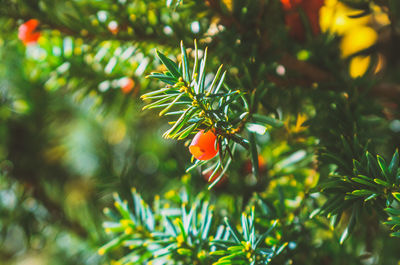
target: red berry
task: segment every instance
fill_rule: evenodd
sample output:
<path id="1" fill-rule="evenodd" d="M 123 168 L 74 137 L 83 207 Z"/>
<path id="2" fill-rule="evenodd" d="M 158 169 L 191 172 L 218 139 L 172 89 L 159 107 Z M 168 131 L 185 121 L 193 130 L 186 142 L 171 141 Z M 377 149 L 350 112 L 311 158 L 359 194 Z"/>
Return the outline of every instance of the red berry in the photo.
<path id="1" fill-rule="evenodd" d="M 127 94 L 131 92 L 134 87 L 135 83 L 131 78 L 124 78 L 120 80 L 120 84 L 121 90 L 124 94 Z"/>
<path id="2" fill-rule="evenodd" d="M 219 172 L 214 175 L 209 181 L 209 179 L 212 174 L 212 171 L 210 171 L 205 174 L 203 174 L 203 176 L 204 180 L 210 184 L 214 182 L 220 175 L 220 173 Z M 220 187 L 224 185 L 228 180 L 227 176 L 225 174 L 218 182 L 214 187 Z"/>
<path id="3" fill-rule="evenodd" d="M 28 45 L 36 43 L 40 36 L 40 32 L 35 32 L 35 30 L 39 24 L 39 21 L 35 19 L 31 19 L 19 26 L 18 33 L 18 38 L 25 44 L 23 45 Z"/>
<path id="4" fill-rule="evenodd" d="M 116 21 L 112 21 L 108 24 L 108 28 L 111 33 L 115 35 L 119 32 L 119 30 L 118 23 Z"/>
<path id="5" fill-rule="evenodd" d="M 281 0 L 281 2 L 283 6 L 284 10 L 289 10 L 295 7 L 299 4 L 302 4 L 300 3 L 304 0 Z"/>
<path id="6" fill-rule="evenodd" d="M 258 155 L 258 163 L 259 173 L 264 173 L 267 169 L 267 164 L 264 159 L 261 155 Z M 243 166 L 244 172 L 246 175 L 251 173 L 252 171 L 252 162 L 249 160 L 247 160 Z"/>
<path id="7" fill-rule="evenodd" d="M 201 160 L 207 160 L 211 159 L 217 155 L 218 151 L 218 146 L 216 143 L 217 136 L 210 130 L 206 132 L 203 131 L 205 130 L 200 130 L 195 136 L 192 141 L 189 147 L 190 152 L 196 159 Z"/>
<path id="8" fill-rule="evenodd" d="M 281 3 L 285 12 L 285 23 L 289 28 L 289 32 L 292 37 L 299 40 L 303 40 L 305 36 L 305 28 L 299 12 L 299 8 L 303 11 L 307 18 L 310 24 L 311 30 L 314 35 L 318 35 L 320 33 L 319 18 L 319 9 L 324 5 L 324 0 L 281 0 Z"/>

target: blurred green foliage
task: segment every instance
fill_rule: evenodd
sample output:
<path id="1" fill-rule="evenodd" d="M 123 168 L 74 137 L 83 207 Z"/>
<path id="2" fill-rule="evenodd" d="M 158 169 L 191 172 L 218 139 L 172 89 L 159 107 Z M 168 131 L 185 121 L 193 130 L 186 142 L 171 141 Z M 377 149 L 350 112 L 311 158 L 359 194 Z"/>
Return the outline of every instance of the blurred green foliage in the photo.
<path id="1" fill-rule="evenodd" d="M 351 42 L 350 48 L 343 44 L 346 36 L 332 29 L 313 35 L 301 7 L 290 13 L 281 8 L 285 1 L 259 0 L 153 1 L 101 0 L 0 0 L 0 154 L 0 264 L 149 264 L 158 250 L 165 256 L 152 264 L 378 264 L 396 264 L 400 258 L 397 248 L 400 222 L 398 153 L 400 125 L 399 110 L 399 58 L 400 6 L 397 0 L 379 1 L 346 0 L 354 20 L 368 18 L 367 26 L 377 32 L 377 42 L 345 57 L 345 50 L 359 45 L 362 39 Z M 140 96 L 159 90 L 162 82 L 144 77 L 150 74 L 163 81 L 173 73 L 166 57 L 179 67 L 171 85 L 197 87 L 193 73 L 179 69 L 192 69 L 195 56 L 193 40 L 197 38 L 199 61 L 208 47 L 207 63 L 197 75 L 203 78 L 194 96 L 203 101 L 202 92 L 209 88 L 221 64 L 226 72 L 220 94 L 215 95 L 222 107 L 219 120 L 206 123 L 201 120 L 190 121 L 194 125 L 180 141 L 161 138 L 169 128 L 170 116 L 159 118 L 153 110 L 141 110 L 149 102 L 140 100 Z M 217 128 L 220 141 L 225 141 L 224 154 L 205 166 L 191 160 L 187 147 L 196 128 Z M 25 46 L 18 38 L 18 27 L 32 18 L 39 20 L 40 37 L 37 43 Z M 304 40 L 292 39 L 286 17 L 299 11 L 298 23 L 304 24 Z M 369 56 L 370 63 L 359 77 L 352 74 L 352 60 L 358 56 Z M 209 191 L 206 172 L 220 167 L 224 169 L 219 182 Z M 334 8 L 342 3 L 326 0 L 324 8 Z M 222 132 L 243 123 L 247 125 L 230 134 Z M 132 79 L 132 90 L 123 91 L 126 78 Z M 240 142 L 233 154 L 229 140 Z M 242 101 L 230 99 L 235 90 Z M 243 115 L 242 104 L 249 114 Z M 187 48 L 178 47 L 181 40 Z M 230 159 L 228 169 L 224 159 Z"/>

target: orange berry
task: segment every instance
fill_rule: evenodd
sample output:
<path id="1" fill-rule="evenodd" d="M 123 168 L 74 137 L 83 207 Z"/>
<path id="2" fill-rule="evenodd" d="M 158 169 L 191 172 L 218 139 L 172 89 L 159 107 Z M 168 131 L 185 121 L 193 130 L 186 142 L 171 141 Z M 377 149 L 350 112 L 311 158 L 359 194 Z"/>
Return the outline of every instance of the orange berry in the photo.
<path id="1" fill-rule="evenodd" d="M 299 4 L 301 4 L 302 0 L 281 0 L 281 3 L 284 9 L 285 10 L 289 10 L 293 8 Z"/>
<path id="2" fill-rule="evenodd" d="M 18 37 L 24 44 L 25 45 L 35 44 L 39 38 L 40 36 L 40 32 L 35 32 L 35 30 L 39 24 L 39 21 L 35 19 L 31 19 L 19 26 L 18 33 Z"/>
<path id="3" fill-rule="evenodd" d="M 211 159 L 217 155 L 218 151 L 218 146 L 216 143 L 217 136 L 210 130 L 206 132 L 203 131 L 205 130 L 200 130 L 195 136 L 192 141 L 189 147 L 190 152 L 196 159 L 201 160 L 207 160 Z"/>
<path id="4" fill-rule="evenodd" d="M 112 21 L 108 24 L 108 28 L 111 33 L 115 35 L 119 32 L 119 30 L 118 23 L 116 21 Z"/>
<path id="5" fill-rule="evenodd" d="M 292 37 L 299 40 L 303 40 L 305 36 L 305 28 L 298 9 L 302 9 L 306 16 L 310 24 L 311 30 L 314 35 L 318 35 L 320 33 L 319 18 L 319 9 L 324 5 L 324 0 L 281 0 L 281 3 L 285 12 L 285 23 L 289 28 L 289 32 Z"/>
<path id="6" fill-rule="evenodd" d="M 212 183 L 220 176 L 220 174 L 219 172 L 214 175 L 209 181 L 209 179 L 212 173 L 212 171 L 210 171 L 205 174 L 202 174 L 205 181 L 211 184 Z M 225 174 L 218 182 L 214 187 L 220 187 L 224 185 L 228 180 L 227 176 Z"/>
<path id="7" fill-rule="evenodd" d="M 267 169 L 267 164 L 264 159 L 261 155 L 258 155 L 258 163 L 259 173 L 264 173 Z M 244 172 L 246 175 L 251 173 L 252 171 L 252 162 L 249 160 L 248 159 L 245 163 L 243 168 Z"/>
<path id="8" fill-rule="evenodd" d="M 125 94 L 127 94 L 131 92 L 134 87 L 135 83 L 131 78 L 122 78 L 121 80 L 120 78 L 120 83 L 121 91 Z"/>

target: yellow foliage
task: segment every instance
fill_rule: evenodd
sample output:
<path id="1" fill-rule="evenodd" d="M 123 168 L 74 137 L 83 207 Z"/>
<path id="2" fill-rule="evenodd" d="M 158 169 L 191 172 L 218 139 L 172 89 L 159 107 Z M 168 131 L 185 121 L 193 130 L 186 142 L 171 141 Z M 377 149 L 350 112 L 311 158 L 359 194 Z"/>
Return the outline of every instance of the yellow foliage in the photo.
<path id="1" fill-rule="evenodd" d="M 354 28 L 365 25 L 370 21 L 371 17 L 370 15 L 359 18 L 352 18 L 349 16 L 358 14 L 360 11 L 352 9 L 348 7 L 342 3 L 335 0 L 327 0 L 324 5 L 320 10 L 320 23 L 321 31 L 324 32 L 337 33 L 335 34 L 341 35 Z"/>
<path id="2" fill-rule="evenodd" d="M 364 75 L 368 68 L 371 60 L 371 56 L 357 56 L 353 58 L 352 58 L 350 62 L 349 71 L 351 77 L 354 78 L 360 77 Z"/>
<path id="3" fill-rule="evenodd" d="M 343 36 L 340 46 L 341 52 L 341 56 L 344 58 L 370 47 L 375 44 L 378 38 L 378 35 L 375 29 L 370 26 L 374 25 L 378 27 L 388 25 L 390 22 L 388 15 L 381 7 L 371 4 L 372 13 L 365 16 L 355 18 L 351 16 L 360 14 L 362 11 L 350 8 L 337 0 L 326 0 L 324 5 L 320 11 L 320 26 L 322 31 Z M 350 61 L 349 69 L 349 73 L 352 78 L 360 77 L 366 73 L 372 59 L 368 56 L 357 56 Z"/>
<path id="4" fill-rule="evenodd" d="M 384 26 L 390 24 L 390 20 L 387 12 L 384 12 L 384 11 L 380 6 L 376 5 L 372 5 L 373 14 L 373 18 L 374 22 L 380 25 L 380 26 Z"/>
<path id="5" fill-rule="evenodd" d="M 222 0 L 223 3 L 230 12 L 234 11 L 233 10 L 233 1 L 231 0 Z"/>
<path id="6" fill-rule="evenodd" d="M 342 57 L 347 57 L 350 55 L 365 49 L 373 45 L 378 39 L 378 35 L 375 30 L 370 27 L 364 26 L 362 27 L 358 27 L 351 30 L 347 32 L 344 36 L 340 45 Z"/>

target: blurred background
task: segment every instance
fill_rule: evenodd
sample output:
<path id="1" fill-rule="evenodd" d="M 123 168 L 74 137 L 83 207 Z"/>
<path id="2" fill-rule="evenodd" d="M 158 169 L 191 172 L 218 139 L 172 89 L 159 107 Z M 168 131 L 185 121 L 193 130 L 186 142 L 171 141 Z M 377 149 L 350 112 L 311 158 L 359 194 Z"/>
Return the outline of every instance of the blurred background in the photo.
<path id="1" fill-rule="evenodd" d="M 260 152 L 260 168 L 266 176 L 273 176 L 267 190 L 251 174 L 251 164 L 244 152 L 230 170 L 228 182 L 210 192 L 234 213 L 239 202 L 233 199 L 235 194 L 242 194 L 245 202 L 255 191 L 267 191 L 272 198 L 277 185 L 286 188 L 287 206 L 293 211 L 304 199 L 304 191 L 314 187 L 318 180 L 313 150 L 317 142 L 301 124 L 316 112 L 311 103 L 321 95 L 312 93 L 328 71 L 341 80 L 356 80 L 361 86 L 375 80 L 384 80 L 388 93 L 379 93 L 384 99 L 384 111 L 389 128 L 388 134 L 397 135 L 400 130 L 397 106 L 399 91 L 391 89 L 400 77 L 397 73 L 396 60 L 400 53 L 390 54 L 386 48 L 390 21 L 385 6 L 366 1 L 373 12 L 364 15 L 358 7 L 366 2 L 326 0 L 304 28 L 295 29 L 296 19 L 291 17 L 286 1 L 257 1 L 270 7 L 261 15 L 259 4 L 229 0 L 218 1 L 58 0 L 0 0 L 0 264 L 36 265 L 43 264 L 108 264 L 107 257 L 99 256 L 96 251 L 107 239 L 101 225 L 104 219 L 103 208 L 112 204 L 112 193 L 127 194 L 133 186 L 149 201 L 157 194 L 164 194 L 182 183 L 182 178 L 196 191 L 207 189 L 207 184 L 200 172 L 184 176 L 185 169 L 189 166 L 191 158 L 184 141 L 164 140 L 161 135 L 168 128 L 167 119 L 160 119 L 154 111 L 140 111 L 144 105 L 139 95 L 161 86 L 158 82 L 143 78 L 151 72 L 164 70 L 155 56 L 156 47 L 172 57 L 178 54 L 179 42 L 183 40 L 191 53 L 195 37 L 201 51 L 209 47 L 208 67 L 215 71 L 220 63 L 228 64 L 229 82 L 239 88 L 248 88 L 256 85 L 269 87 L 265 108 L 279 108 L 285 122 L 285 127 L 279 131 L 263 133 L 258 140 L 263 146 Z M 325 256 L 336 262 L 318 264 L 338 264 L 353 249 L 324 241 L 338 236 L 332 231 L 325 232 L 314 242 Z M 25 43 L 19 36 L 20 26 L 33 18 L 39 22 L 33 31 L 41 33 L 35 42 Z M 306 68 L 293 62 L 312 62 L 321 72 Z M 379 251 L 391 241 L 377 241 Z M 393 253 L 386 257 L 390 265 L 397 257 Z M 279 86 L 270 86 L 264 79 L 271 80 Z M 255 19 L 258 15 L 264 19 L 258 25 Z M 307 16 L 310 7 L 303 7 Z M 344 87 L 337 87 L 339 92 L 345 91 Z"/>

